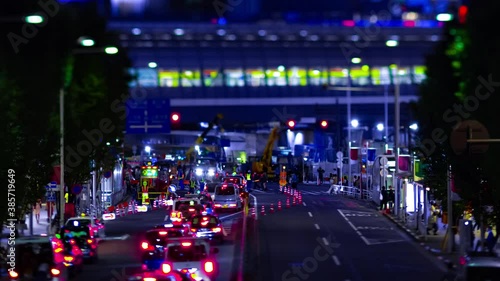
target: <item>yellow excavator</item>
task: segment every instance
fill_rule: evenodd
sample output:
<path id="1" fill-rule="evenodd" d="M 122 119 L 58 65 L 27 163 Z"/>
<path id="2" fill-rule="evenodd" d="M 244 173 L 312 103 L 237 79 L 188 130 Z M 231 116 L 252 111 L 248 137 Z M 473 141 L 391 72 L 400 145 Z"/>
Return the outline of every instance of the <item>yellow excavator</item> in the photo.
<path id="1" fill-rule="evenodd" d="M 276 176 L 274 171 L 272 167 L 272 154 L 275 142 L 279 139 L 280 127 L 274 127 L 271 132 L 267 141 L 264 151 L 263 156 L 260 161 L 252 162 L 252 171 L 257 174 L 266 173 L 269 179 L 273 178 Z"/>
<path id="2" fill-rule="evenodd" d="M 220 126 L 220 122 L 223 118 L 223 114 L 217 114 L 213 120 L 208 124 L 208 126 L 196 140 L 194 145 L 191 147 L 189 149 L 186 153 L 186 163 L 190 163 L 195 160 L 195 150 L 196 146 L 197 146 L 203 143 L 203 141 L 207 136 L 212 129 L 216 126 Z"/>

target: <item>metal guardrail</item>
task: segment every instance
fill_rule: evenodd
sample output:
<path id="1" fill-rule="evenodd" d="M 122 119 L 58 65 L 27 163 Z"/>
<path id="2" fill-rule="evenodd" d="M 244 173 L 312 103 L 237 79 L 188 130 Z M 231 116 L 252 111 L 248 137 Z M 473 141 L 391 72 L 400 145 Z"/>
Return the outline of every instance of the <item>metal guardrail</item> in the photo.
<path id="1" fill-rule="evenodd" d="M 370 200 L 372 199 L 372 195 L 371 190 L 366 189 L 362 189 L 357 187 L 338 185 L 333 185 L 330 189 L 330 193 L 333 194 L 337 194 L 345 196 L 359 199 Z"/>

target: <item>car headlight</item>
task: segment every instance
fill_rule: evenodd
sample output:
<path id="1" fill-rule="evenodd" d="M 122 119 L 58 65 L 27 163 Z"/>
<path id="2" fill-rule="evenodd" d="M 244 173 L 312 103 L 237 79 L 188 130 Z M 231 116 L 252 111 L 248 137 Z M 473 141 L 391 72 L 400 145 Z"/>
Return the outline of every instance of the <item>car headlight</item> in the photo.
<path id="1" fill-rule="evenodd" d="M 197 176 L 202 176 L 203 172 L 202 169 L 198 169 L 200 168 L 196 169 L 195 173 L 196 173 Z"/>
<path id="2" fill-rule="evenodd" d="M 213 169 L 209 169 L 208 171 L 208 175 L 210 176 L 214 176 L 215 175 L 215 171 Z"/>

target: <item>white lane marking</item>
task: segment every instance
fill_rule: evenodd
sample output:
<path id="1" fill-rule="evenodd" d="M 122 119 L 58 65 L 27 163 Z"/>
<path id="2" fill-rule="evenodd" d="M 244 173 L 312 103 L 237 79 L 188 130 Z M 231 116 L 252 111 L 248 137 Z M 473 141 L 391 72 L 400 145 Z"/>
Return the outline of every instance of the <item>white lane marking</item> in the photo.
<path id="1" fill-rule="evenodd" d="M 308 212 L 309 216 L 312 217 L 313 217 L 312 213 L 310 212 Z"/>
<path id="2" fill-rule="evenodd" d="M 337 266 L 340 266 L 340 262 L 337 256 L 332 256 L 332 258 L 334 262 Z"/>
<path id="3" fill-rule="evenodd" d="M 220 217 L 218 218 L 221 220 L 223 220 L 230 217 L 241 214 L 243 211 L 241 211 L 228 215 Z"/>
<path id="4" fill-rule="evenodd" d="M 351 227 L 365 243 L 367 245 L 371 245 L 371 243 L 362 235 L 358 234 L 358 230 L 357 229 L 350 221 L 341 210 L 338 210 L 338 211 L 340 214 Z"/>
<path id="5" fill-rule="evenodd" d="M 325 237 L 323 237 L 322 240 L 325 246 L 328 246 L 329 244 L 329 243 Z"/>
<path id="6" fill-rule="evenodd" d="M 318 231 L 320 228 L 318 224 L 314 224 L 315 227 Z"/>
<path id="7" fill-rule="evenodd" d="M 303 206 L 307 206 L 305 202 L 303 202 Z"/>
<path id="8" fill-rule="evenodd" d="M 258 204 L 257 200 L 256 196 L 255 196 L 251 194 L 249 194 L 251 198 L 252 196 L 253 200 L 253 207 L 256 211 L 256 209 L 258 205 L 257 202 Z M 259 219 L 258 218 L 258 213 L 259 212 L 255 211 L 255 220 Z"/>

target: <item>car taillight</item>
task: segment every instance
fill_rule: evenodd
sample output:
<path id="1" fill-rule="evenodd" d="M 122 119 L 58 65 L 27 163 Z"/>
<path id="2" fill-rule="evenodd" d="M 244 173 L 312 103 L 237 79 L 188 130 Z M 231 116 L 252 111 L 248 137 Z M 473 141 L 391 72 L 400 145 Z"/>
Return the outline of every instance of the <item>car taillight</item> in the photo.
<path id="1" fill-rule="evenodd" d="M 61 272 L 60 271 L 60 270 L 54 268 L 52 269 L 51 270 L 51 275 L 55 277 L 59 276 Z"/>
<path id="2" fill-rule="evenodd" d="M 192 231 L 190 232 L 197 232 L 197 230 L 198 229 L 194 228 L 189 229 Z"/>
<path id="3" fill-rule="evenodd" d="M 215 207 L 221 207 L 221 204 L 215 204 Z"/>
<path id="4" fill-rule="evenodd" d="M 163 235 L 161 236 L 166 235 L 167 235 L 168 232 L 166 231 L 161 231 L 160 230 L 159 235 Z"/>
<path id="5" fill-rule="evenodd" d="M 59 253 L 63 251 L 63 248 L 57 247 L 59 248 L 54 249 L 55 254 L 56 253 Z"/>
<path id="6" fill-rule="evenodd" d="M 195 209 L 193 208 L 188 209 L 189 212 L 195 212 Z"/>
<path id="7" fill-rule="evenodd" d="M 170 273 L 172 270 L 172 266 L 170 264 L 166 263 L 165 263 L 163 264 L 162 265 L 162 272 L 166 274 Z"/>
<path id="8" fill-rule="evenodd" d="M 154 247 L 147 242 L 142 242 L 141 244 L 141 248 L 144 250 L 150 250 L 150 251 L 154 250 Z"/>
<path id="9" fill-rule="evenodd" d="M 214 267 L 214 263 L 210 261 L 208 261 L 204 263 L 204 271 L 208 273 L 212 273 L 213 272 L 215 268 Z"/>
<path id="10" fill-rule="evenodd" d="M 9 276 L 11 279 L 15 279 L 19 277 L 18 273 L 14 271 L 9 271 Z"/>
<path id="11" fill-rule="evenodd" d="M 73 262 L 74 258 L 75 257 L 69 256 L 65 256 L 64 259 L 66 262 Z"/>
<path id="12" fill-rule="evenodd" d="M 144 276 L 143 281 L 155 281 L 158 279 L 155 278 L 149 277 L 145 277 Z"/>
<path id="13" fill-rule="evenodd" d="M 223 230 L 219 227 L 215 227 L 217 228 L 213 228 L 212 231 L 216 232 L 220 232 Z"/>
<path id="14" fill-rule="evenodd" d="M 180 244 L 184 247 L 189 247 L 193 244 L 190 242 L 183 242 Z"/>

